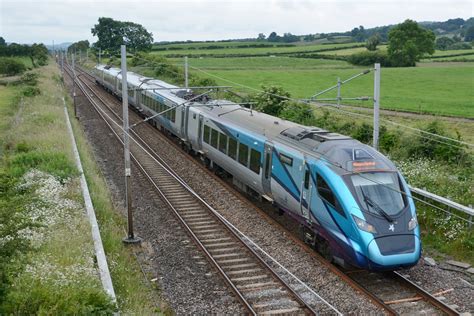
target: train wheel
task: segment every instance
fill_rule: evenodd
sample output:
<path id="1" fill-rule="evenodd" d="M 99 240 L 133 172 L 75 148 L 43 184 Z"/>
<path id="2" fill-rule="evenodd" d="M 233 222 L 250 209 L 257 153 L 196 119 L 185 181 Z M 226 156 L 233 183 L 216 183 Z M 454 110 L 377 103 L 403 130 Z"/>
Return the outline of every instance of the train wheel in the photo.
<path id="1" fill-rule="evenodd" d="M 328 242 L 323 238 L 319 236 L 316 239 L 316 246 L 315 244 L 316 249 L 324 258 L 330 262 L 334 261 L 333 260 L 333 256 L 332 251 L 330 247 Z"/>

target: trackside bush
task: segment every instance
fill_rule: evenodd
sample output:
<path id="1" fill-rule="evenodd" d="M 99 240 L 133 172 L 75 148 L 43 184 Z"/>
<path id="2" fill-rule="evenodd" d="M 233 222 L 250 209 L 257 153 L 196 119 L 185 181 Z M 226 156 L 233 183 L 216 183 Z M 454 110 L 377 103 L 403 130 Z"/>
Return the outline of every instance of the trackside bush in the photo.
<path id="1" fill-rule="evenodd" d="M 382 65 L 380 66 L 388 67 L 390 66 L 390 62 L 387 53 L 382 51 L 363 51 L 365 52 L 356 53 L 351 55 L 347 57 L 347 61 L 352 64 L 354 65 L 367 66 L 373 65 L 375 63 L 379 63 Z"/>
<path id="2" fill-rule="evenodd" d="M 10 76 L 17 75 L 22 73 L 26 71 L 26 67 L 22 62 L 17 60 L 13 58 L 9 58 L 4 57 L 0 58 L 0 74 Z"/>
<path id="3" fill-rule="evenodd" d="M 406 145 L 409 157 L 414 157 L 427 158 L 456 164 L 465 163 L 470 164 L 469 154 L 466 151 L 464 146 L 452 140 L 436 138 L 420 132 L 418 136 L 414 139 L 412 139 Z M 421 129 L 432 134 L 449 137 L 453 137 L 446 133 L 445 129 L 439 121 L 433 121 L 423 128 Z M 456 130 L 456 140 L 462 140 L 461 135 Z"/>

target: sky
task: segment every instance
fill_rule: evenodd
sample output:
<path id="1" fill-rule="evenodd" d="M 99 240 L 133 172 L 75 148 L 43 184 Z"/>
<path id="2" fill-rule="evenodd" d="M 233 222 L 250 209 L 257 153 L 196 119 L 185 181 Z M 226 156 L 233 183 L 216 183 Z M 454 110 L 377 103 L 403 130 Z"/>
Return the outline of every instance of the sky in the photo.
<path id="1" fill-rule="evenodd" d="M 174 0 L 130 0 L 124 1 L 102 0 L 0 0 L 0 35 L 8 42 L 26 43 L 41 42 L 47 44 L 77 41 L 87 39 L 92 43 L 96 41 L 89 30 L 97 23 L 99 17 L 110 17 L 117 20 L 130 21 L 141 24 L 154 35 L 154 41 L 199 40 L 213 40 L 255 37 L 260 33 L 267 35 L 273 31 L 282 34 L 286 32 L 299 35 L 308 34 L 347 31 L 361 24 L 366 28 L 403 22 L 407 18 L 419 21 L 440 21 L 460 17 L 466 19 L 473 16 L 473 0 L 396 0 L 357 0 L 252 0 Z"/>

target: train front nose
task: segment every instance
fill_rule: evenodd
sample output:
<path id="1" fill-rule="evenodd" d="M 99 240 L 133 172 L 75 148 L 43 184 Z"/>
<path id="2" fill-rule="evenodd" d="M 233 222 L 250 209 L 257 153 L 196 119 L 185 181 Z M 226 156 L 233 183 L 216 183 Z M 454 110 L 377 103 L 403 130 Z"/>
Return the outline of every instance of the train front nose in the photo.
<path id="1" fill-rule="evenodd" d="M 368 255 L 372 269 L 377 269 L 386 270 L 409 267 L 415 265 L 419 260 L 421 252 L 419 238 L 414 234 L 404 234 L 402 235 L 392 235 L 377 237 L 372 240 L 368 245 Z"/>

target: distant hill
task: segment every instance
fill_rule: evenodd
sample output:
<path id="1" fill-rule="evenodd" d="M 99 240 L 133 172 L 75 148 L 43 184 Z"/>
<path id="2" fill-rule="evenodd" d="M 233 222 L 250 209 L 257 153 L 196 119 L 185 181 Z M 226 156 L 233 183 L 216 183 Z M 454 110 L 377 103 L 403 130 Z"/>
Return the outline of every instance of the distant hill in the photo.
<path id="1" fill-rule="evenodd" d="M 55 44 L 54 47 L 55 50 L 67 50 L 68 47 L 74 43 L 71 42 L 64 42 L 66 43 Z M 53 50 L 53 45 L 46 45 L 45 43 L 45 45 L 48 49 L 49 50 Z"/>

